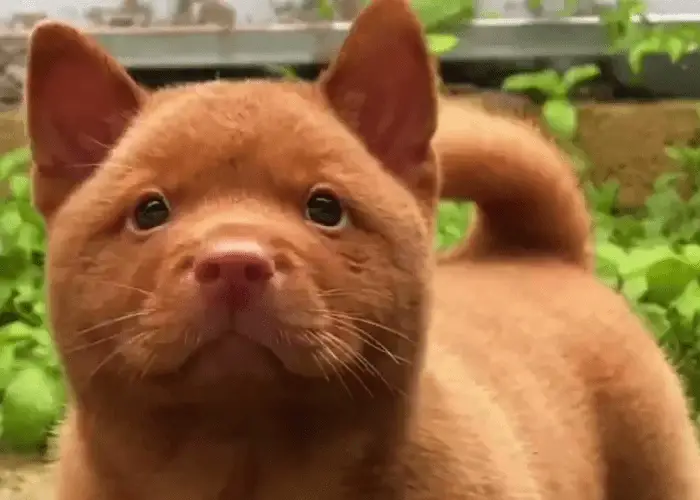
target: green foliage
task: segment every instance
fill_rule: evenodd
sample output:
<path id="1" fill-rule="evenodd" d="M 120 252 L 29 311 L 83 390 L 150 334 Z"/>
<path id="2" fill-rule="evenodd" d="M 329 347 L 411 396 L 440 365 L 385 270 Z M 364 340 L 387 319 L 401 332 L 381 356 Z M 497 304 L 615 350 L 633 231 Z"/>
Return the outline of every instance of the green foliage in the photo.
<path id="1" fill-rule="evenodd" d="M 578 6 L 578 0 L 565 0 L 563 7 L 560 11 L 556 12 L 558 16 L 563 17 L 571 16 L 575 14 L 577 10 Z M 544 9 L 543 0 L 526 0 L 526 5 L 529 11 L 534 14 L 539 15 Z"/>
<path id="2" fill-rule="evenodd" d="M 679 61 L 686 55 L 697 51 L 700 44 L 700 31 L 697 27 L 690 24 L 682 24 L 669 27 L 656 26 L 649 23 L 644 18 L 647 8 L 646 3 L 642 0 L 618 0 L 617 6 L 606 10 L 601 15 L 602 22 L 606 29 L 611 53 L 626 53 L 631 70 L 637 75 L 642 69 L 644 60 L 647 56 L 657 54 L 666 54 L 674 64 Z"/>
<path id="3" fill-rule="evenodd" d="M 31 205 L 28 172 L 29 152 L 23 149 L 0 157 L 0 186 L 9 186 L 9 195 L 0 195 L 0 442 L 3 447 L 26 450 L 41 446 L 52 425 L 61 414 L 64 398 L 58 361 L 45 325 L 45 304 L 43 294 L 44 230 L 42 221 Z"/>
<path id="4" fill-rule="evenodd" d="M 695 399 L 696 410 L 700 410 L 700 197 L 697 181 L 700 177 L 700 150 L 692 147 L 670 148 L 669 154 L 678 159 L 682 174 L 662 176 L 656 181 L 653 194 L 649 197 L 643 209 L 637 214 L 615 217 L 612 210 L 595 213 L 598 225 L 597 238 L 597 271 L 603 281 L 626 297 L 635 309 L 647 322 L 659 341 L 667 350 L 676 367 L 687 382 L 689 393 Z M 687 198 L 681 196 L 677 187 L 680 180 L 690 185 L 694 194 Z"/>
<path id="5" fill-rule="evenodd" d="M 424 25 L 427 32 L 432 33 L 451 31 L 455 29 L 466 20 L 472 19 L 474 12 L 474 0 L 412 0 L 411 4 L 414 10 Z"/>
<path id="6" fill-rule="evenodd" d="M 474 0 L 412 0 L 411 5 L 426 29 L 429 49 L 433 54 L 438 55 L 444 54 L 456 48 L 459 43 L 459 37 L 454 34 L 464 22 L 470 20 L 474 15 Z"/>
<path id="7" fill-rule="evenodd" d="M 319 15 L 322 19 L 331 20 L 335 17 L 335 10 L 330 0 L 318 0 L 318 11 Z"/>
<path id="8" fill-rule="evenodd" d="M 452 202 L 442 202 L 439 207 L 438 218 L 437 238 L 436 243 L 439 249 L 446 249 L 457 243 L 463 238 L 465 228 L 467 228 L 471 222 L 473 213 L 473 205 L 469 204 Z"/>
<path id="9" fill-rule="evenodd" d="M 597 78 L 601 74 L 599 69 L 594 63 L 572 67 L 562 74 L 550 69 L 534 72 L 513 75 L 505 79 L 503 83 L 503 89 L 509 92 L 516 92 L 523 93 L 535 91 L 544 96 L 543 109 L 543 118 L 552 133 L 559 139 L 566 142 L 574 141 L 578 127 L 578 112 L 576 107 L 569 99 L 572 92 L 580 86 Z"/>

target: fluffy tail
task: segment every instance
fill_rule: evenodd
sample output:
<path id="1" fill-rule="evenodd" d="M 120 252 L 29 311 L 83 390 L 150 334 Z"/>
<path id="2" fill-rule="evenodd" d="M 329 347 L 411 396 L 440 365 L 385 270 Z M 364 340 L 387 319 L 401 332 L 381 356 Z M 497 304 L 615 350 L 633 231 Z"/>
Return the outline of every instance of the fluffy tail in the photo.
<path id="1" fill-rule="evenodd" d="M 589 238 L 591 223 L 585 200 L 572 166 L 566 155 L 531 124 L 472 107 L 446 102 L 442 103 L 434 146 L 442 162 L 443 176 L 442 198 L 475 202 L 478 208 L 477 216 L 472 229 L 463 246 L 452 253 L 453 257 L 475 259 L 534 256 L 540 255 L 557 258 L 588 270 L 592 265 L 592 255 Z"/>

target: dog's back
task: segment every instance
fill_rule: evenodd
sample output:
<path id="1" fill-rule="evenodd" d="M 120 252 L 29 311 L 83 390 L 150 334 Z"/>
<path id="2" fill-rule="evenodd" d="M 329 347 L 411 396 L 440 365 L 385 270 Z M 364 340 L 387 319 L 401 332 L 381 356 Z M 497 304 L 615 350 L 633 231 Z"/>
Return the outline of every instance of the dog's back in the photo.
<path id="1" fill-rule="evenodd" d="M 454 122 L 447 136 L 438 129 L 436 144 L 444 162 L 446 190 L 454 199 L 466 199 L 470 193 L 479 205 L 479 223 L 466 242 L 438 267 L 435 279 L 436 311 L 426 362 L 414 460 L 436 461 L 430 454 L 442 455 L 460 482 L 441 482 L 444 473 L 436 469 L 430 489 L 450 488 L 441 498 L 487 498 L 613 500 L 700 499 L 700 454 L 680 381 L 651 336 L 632 313 L 623 298 L 602 285 L 591 273 L 585 204 L 568 163 L 554 152 L 554 147 L 526 125 L 473 110 L 460 116 L 465 132 L 461 137 Z M 499 183 L 512 193 L 498 199 Z"/>

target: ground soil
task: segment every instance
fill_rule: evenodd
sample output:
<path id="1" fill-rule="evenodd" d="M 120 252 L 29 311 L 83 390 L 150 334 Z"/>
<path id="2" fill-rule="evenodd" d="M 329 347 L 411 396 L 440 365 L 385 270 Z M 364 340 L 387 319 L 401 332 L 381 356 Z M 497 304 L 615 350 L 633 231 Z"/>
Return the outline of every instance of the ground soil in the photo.
<path id="1" fill-rule="evenodd" d="M 3 453 L 0 457 L 0 500 L 49 500 L 53 499 L 52 480 L 52 466 L 41 458 L 35 457 L 19 456 Z"/>
<path id="2" fill-rule="evenodd" d="M 665 152 L 667 146 L 697 144 L 700 137 L 700 122 L 698 118 L 699 101 L 674 100 L 644 103 L 589 103 L 580 107 L 579 145 L 586 153 L 595 167 L 593 171 L 593 181 L 600 182 L 610 179 L 615 179 L 621 184 L 620 201 L 623 206 L 635 207 L 644 203 L 659 175 L 678 169 L 677 165 L 670 161 Z"/>
<path id="3" fill-rule="evenodd" d="M 0 113 L 0 155 L 3 153 L 22 146 L 26 144 L 23 121 L 21 113 L 16 111 L 17 112 L 4 112 Z"/>

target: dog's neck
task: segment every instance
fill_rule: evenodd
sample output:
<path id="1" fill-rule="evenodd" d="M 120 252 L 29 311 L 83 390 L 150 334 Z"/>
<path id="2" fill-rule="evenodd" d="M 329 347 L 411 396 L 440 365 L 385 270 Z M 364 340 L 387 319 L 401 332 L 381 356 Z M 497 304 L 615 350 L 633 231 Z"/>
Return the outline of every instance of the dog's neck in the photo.
<path id="1" fill-rule="evenodd" d="M 217 487 L 230 498 L 250 498 L 260 486 L 259 482 L 294 481 L 297 474 L 306 489 L 313 472 L 330 460 L 341 461 L 342 468 L 362 467 L 362 462 L 367 459 L 389 461 L 403 443 L 408 418 L 407 401 L 403 395 L 385 393 L 370 400 L 370 395 L 358 396 L 354 406 L 348 405 L 345 411 L 301 405 L 271 406 L 254 418 L 235 421 L 235 407 L 201 407 L 157 409 L 133 408 L 112 411 L 116 405 L 95 410 L 91 404 L 88 409 L 77 403 L 71 417 L 93 468 L 103 478 L 115 478 L 116 488 L 135 488 L 134 492 L 124 490 L 121 494 L 127 498 L 153 494 L 169 481 L 173 481 L 173 487 L 198 494 L 197 498 L 206 498 L 198 488 Z M 193 486 L 187 481 L 179 486 L 182 475 L 198 478 L 201 486 Z M 135 463 L 139 465 L 143 490 L 132 477 Z"/>

